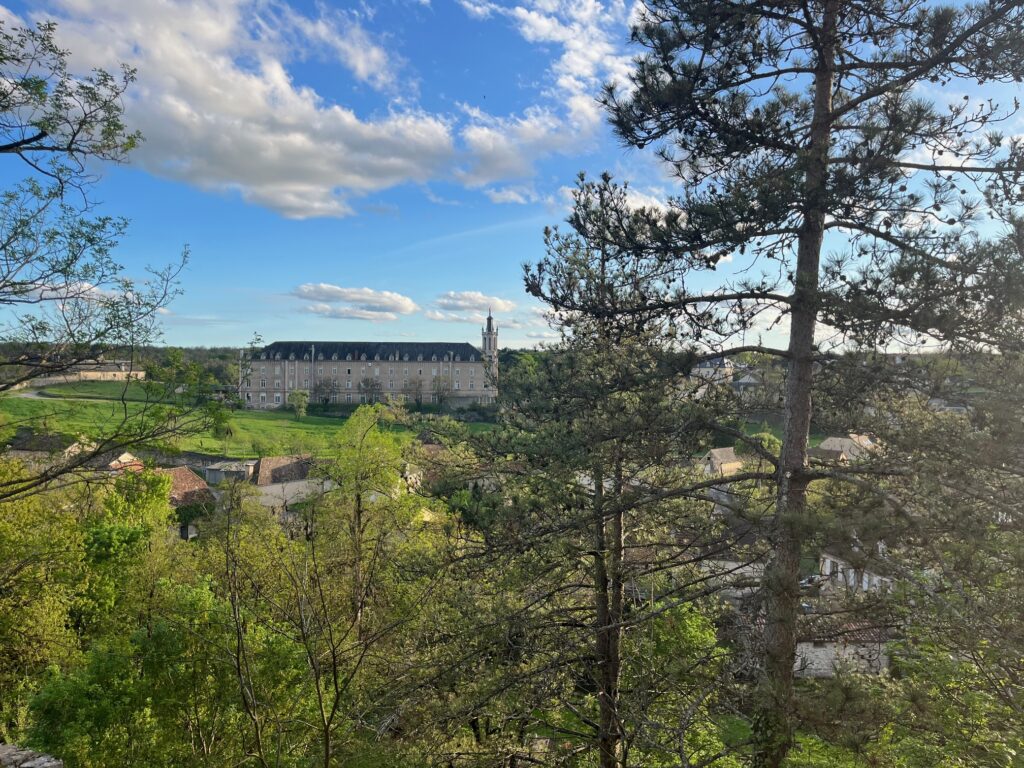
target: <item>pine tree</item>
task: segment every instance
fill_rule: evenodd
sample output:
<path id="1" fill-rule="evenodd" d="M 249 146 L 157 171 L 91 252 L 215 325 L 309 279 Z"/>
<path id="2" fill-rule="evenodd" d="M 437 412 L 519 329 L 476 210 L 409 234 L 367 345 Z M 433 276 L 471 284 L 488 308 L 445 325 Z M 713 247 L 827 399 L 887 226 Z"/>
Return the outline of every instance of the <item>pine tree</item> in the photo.
<path id="1" fill-rule="evenodd" d="M 946 106 L 928 88 L 1017 83 L 1024 77 L 1024 10 L 1018 1 L 947 7 L 914 0 L 794 3 L 645 1 L 632 38 L 647 51 L 636 60 L 629 89 L 607 88 L 605 102 L 618 135 L 631 147 L 656 146 L 683 186 L 664 210 L 635 210 L 620 204 L 607 216 L 616 223 L 597 233 L 616 246 L 630 271 L 656 277 L 655 285 L 612 304 L 565 261 L 547 260 L 526 275 L 528 288 L 561 312 L 616 318 L 655 314 L 672 319 L 686 342 L 721 349 L 761 351 L 785 360 L 784 428 L 777 478 L 777 505 L 769 536 L 774 552 L 765 576 L 764 658 L 755 728 L 754 765 L 779 767 L 794 742 L 793 678 L 801 554 L 814 532 L 808 529 L 807 494 L 816 475 L 807 462 L 816 366 L 826 360 L 818 337 L 830 331 L 852 348 L 884 348 L 897 341 L 943 344 L 950 348 L 995 347 L 1019 350 L 1024 292 L 1024 231 L 1016 212 L 1024 196 L 1024 144 L 997 131 L 1014 108 L 966 97 Z M 776 323 L 781 316 L 789 325 L 785 349 L 744 343 L 761 319 Z M 735 276 L 714 291 L 701 290 L 701 274 L 736 259 Z M 570 223 L 579 233 L 592 231 L 591 207 L 577 205 Z M 613 199 L 608 179 L 588 193 Z"/>

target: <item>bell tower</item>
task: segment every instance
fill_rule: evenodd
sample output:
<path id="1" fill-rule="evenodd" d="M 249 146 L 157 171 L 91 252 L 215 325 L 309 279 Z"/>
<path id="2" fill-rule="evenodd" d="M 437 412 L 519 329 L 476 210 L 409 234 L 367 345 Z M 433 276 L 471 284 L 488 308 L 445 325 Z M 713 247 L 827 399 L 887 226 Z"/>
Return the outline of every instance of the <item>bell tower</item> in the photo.
<path id="1" fill-rule="evenodd" d="M 482 347 L 483 359 L 488 363 L 488 372 L 496 383 L 498 374 L 498 360 L 497 356 L 498 346 L 498 329 L 496 324 L 494 323 L 490 308 L 489 308 L 485 326 L 482 330 Z"/>

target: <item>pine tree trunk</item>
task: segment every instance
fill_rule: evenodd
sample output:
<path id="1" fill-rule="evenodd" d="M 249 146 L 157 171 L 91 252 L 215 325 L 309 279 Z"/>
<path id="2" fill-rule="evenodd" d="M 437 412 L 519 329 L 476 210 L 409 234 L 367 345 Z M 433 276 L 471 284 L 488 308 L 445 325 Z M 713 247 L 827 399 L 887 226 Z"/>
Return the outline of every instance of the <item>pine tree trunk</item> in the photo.
<path id="1" fill-rule="evenodd" d="M 595 485 L 594 506 L 594 572 L 596 619 L 595 639 L 596 679 L 598 686 L 598 747 L 600 768 L 620 768 L 621 734 L 618 707 L 618 694 L 620 670 L 619 644 L 622 592 L 619 564 L 621 560 L 621 520 L 613 521 L 609 534 L 606 516 L 603 472 L 598 469 L 593 473 Z"/>
<path id="2" fill-rule="evenodd" d="M 816 70 L 813 115 L 804 179 L 804 217 L 799 236 L 794 292 L 792 296 L 789 364 L 784 407 L 784 431 L 779 467 L 778 493 L 772 543 L 774 551 L 766 569 L 763 590 L 765 600 L 764 663 L 755 715 L 753 767 L 758 768 L 780 768 L 793 743 L 795 724 L 793 688 L 796 641 L 796 624 L 799 611 L 799 565 L 805 534 L 805 515 L 808 480 L 805 472 L 807 448 L 811 420 L 815 329 L 818 311 L 819 267 L 827 208 L 828 164 L 836 47 L 836 19 L 839 8 L 839 0 L 826 0 L 819 30 L 819 55 Z"/>

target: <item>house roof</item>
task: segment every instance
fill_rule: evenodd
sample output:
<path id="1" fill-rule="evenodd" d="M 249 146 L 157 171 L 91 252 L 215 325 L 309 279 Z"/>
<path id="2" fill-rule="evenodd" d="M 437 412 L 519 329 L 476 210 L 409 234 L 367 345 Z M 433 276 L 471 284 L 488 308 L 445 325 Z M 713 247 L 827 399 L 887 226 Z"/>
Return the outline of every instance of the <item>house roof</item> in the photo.
<path id="1" fill-rule="evenodd" d="M 312 347 L 318 360 L 346 360 L 359 361 L 364 354 L 366 360 L 430 361 L 434 357 L 442 361 L 446 355 L 458 356 L 467 363 L 472 356 L 475 360 L 482 360 L 482 352 L 468 343 L 432 342 L 374 342 L 352 341 L 278 341 L 268 345 L 256 355 L 256 359 L 279 359 L 289 359 L 293 356 L 299 360 L 308 359 Z"/>
<path id="2" fill-rule="evenodd" d="M 255 472 L 255 482 L 257 486 L 264 486 L 281 483 L 298 481 L 307 479 L 312 462 L 311 457 L 307 456 L 277 456 L 275 457 L 264 457 L 259 460 Z"/>
<path id="3" fill-rule="evenodd" d="M 124 452 L 112 460 L 107 465 L 108 469 L 116 471 L 120 470 L 139 471 L 144 468 L 144 463 L 137 457 L 129 452 Z"/>
<path id="4" fill-rule="evenodd" d="M 797 642 L 830 642 L 852 644 L 879 644 L 887 642 L 893 638 L 894 627 L 880 620 L 860 619 L 851 619 L 836 615 L 822 614 L 808 614 L 799 617 L 797 627 Z"/>
<path id="5" fill-rule="evenodd" d="M 187 467 L 175 467 L 154 470 L 159 474 L 171 477 L 170 502 L 173 507 L 187 506 L 194 504 L 212 503 L 214 499 L 213 493 L 201 477 Z"/>
<path id="6" fill-rule="evenodd" d="M 721 471 L 727 464 L 741 464 L 742 460 L 736 456 L 734 447 L 726 447 L 724 448 L 717 448 L 709 450 L 703 459 L 704 462 L 709 463 L 714 471 Z"/>
<path id="7" fill-rule="evenodd" d="M 849 457 L 845 450 L 837 448 L 831 449 L 816 447 L 808 450 L 807 454 L 809 458 L 816 459 L 825 462 L 844 462 L 849 460 Z"/>

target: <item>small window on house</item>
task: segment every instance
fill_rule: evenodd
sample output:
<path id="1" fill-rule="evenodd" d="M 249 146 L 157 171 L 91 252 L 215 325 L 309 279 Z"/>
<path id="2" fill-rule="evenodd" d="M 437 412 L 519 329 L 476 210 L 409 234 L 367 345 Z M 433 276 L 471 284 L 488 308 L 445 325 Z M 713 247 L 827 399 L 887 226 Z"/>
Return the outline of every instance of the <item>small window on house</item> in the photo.
<path id="1" fill-rule="evenodd" d="M 460 363 L 461 359 L 460 355 L 455 355 L 455 361 Z"/>
<path id="2" fill-rule="evenodd" d="M 475 362 L 475 355 L 470 355 L 469 360 L 469 362 Z"/>
<path id="3" fill-rule="evenodd" d="M 422 354 L 418 354 L 417 356 L 417 360 L 418 362 L 422 362 L 423 360 L 423 356 Z"/>

